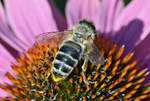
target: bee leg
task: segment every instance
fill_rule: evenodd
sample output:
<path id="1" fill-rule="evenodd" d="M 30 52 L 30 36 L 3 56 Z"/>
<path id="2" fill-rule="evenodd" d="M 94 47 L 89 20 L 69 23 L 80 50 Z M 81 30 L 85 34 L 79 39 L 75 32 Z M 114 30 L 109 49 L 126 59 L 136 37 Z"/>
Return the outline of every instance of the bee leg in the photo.
<path id="1" fill-rule="evenodd" d="M 89 83 L 87 79 L 86 78 L 86 72 L 88 60 L 86 59 L 85 59 L 83 64 L 82 67 L 82 74 L 84 83 L 87 85 L 88 88 Z"/>
<path id="2" fill-rule="evenodd" d="M 51 73 L 47 73 L 49 74 L 47 75 L 45 80 L 48 81 L 48 79 Z"/>
<path id="3" fill-rule="evenodd" d="M 52 68 L 49 70 L 47 71 L 49 71 L 47 77 L 46 75 L 45 81 L 48 81 L 48 79 L 51 74 Z"/>

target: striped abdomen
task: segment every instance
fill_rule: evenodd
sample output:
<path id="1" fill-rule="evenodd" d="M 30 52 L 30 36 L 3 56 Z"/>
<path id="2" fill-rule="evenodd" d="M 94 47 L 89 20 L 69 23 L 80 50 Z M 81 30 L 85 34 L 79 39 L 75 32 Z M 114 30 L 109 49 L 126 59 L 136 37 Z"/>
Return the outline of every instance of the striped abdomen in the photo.
<path id="1" fill-rule="evenodd" d="M 82 47 L 78 44 L 72 41 L 65 41 L 62 45 L 57 53 L 55 58 L 53 62 L 53 75 L 57 78 L 65 77 L 69 75 L 74 68 L 78 63 L 78 61 L 80 57 L 82 54 Z"/>

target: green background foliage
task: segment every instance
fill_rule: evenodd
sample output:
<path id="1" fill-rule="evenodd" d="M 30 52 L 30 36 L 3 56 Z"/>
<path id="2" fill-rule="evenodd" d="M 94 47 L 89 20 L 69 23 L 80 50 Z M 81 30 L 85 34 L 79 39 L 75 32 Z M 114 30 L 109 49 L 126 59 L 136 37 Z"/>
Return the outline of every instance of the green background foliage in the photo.
<path id="1" fill-rule="evenodd" d="M 60 11 L 64 16 L 65 14 L 65 10 L 66 2 L 69 0 L 53 0 L 56 6 Z M 131 0 L 123 0 L 126 6 Z"/>
<path id="2" fill-rule="evenodd" d="M 56 6 L 60 11 L 64 16 L 65 14 L 65 7 L 68 0 L 53 0 Z M 126 6 L 131 0 L 123 0 Z M 4 1 L 4 0 L 0 0 L 2 3 L 3 5 Z"/>
<path id="3" fill-rule="evenodd" d="M 57 8 L 61 11 L 64 16 L 65 14 L 65 10 L 66 2 L 69 0 L 54 0 L 54 4 L 55 3 Z"/>
<path id="4" fill-rule="evenodd" d="M 126 6 L 131 0 L 123 0 Z"/>

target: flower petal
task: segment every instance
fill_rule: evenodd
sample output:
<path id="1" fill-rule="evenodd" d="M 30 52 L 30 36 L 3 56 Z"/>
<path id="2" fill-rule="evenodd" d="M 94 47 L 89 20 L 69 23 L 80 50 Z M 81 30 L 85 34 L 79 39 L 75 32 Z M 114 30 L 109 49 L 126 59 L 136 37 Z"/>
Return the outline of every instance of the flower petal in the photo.
<path id="1" fill-rule="evenodd" d="M 93 21 L 96 25 L 97 26 L 100 24 L 97 22 L 99 9 L 100 5 L 100 1 L 98 0 L 69 0 L 66 7 L 66 15 L 69 27 L 71 27 L 75 24 L 78 23 L 79 20 L 84 19 L 88 19 Z"/>
<path id="2" fill-rule="evenodd" d="M 10 68 L 12 62 L 16 61 L 15 60 L 11 54 L 0 44 L 0 51 L 1 49 L 0 54 L 0 71 L 6 72 L 10 70 L 11 70 L 11 66 Z"/>
<path id="3" fill-rule="evenodd" d="M 12 54 L 8 53 L 8 52 L 0 43 L 0 82 L 1 84 L 6 83 L 13 84 L 5 77 L 5 73 L 8 72 L 12 72 L 11 65 L 11 63 L 15 61 L 15 59 L 10 55 Z M 5 96 L 9 96 L 11 95 L 5 92 L 1 89 L 0 88 L 0 93 L 1 91 L 0 96 L 5 97 Z"/>
<path id="4" fill-rule="evenodd" d="M 22 42 L 22 41 L 17 38 L 14 34 L 9 28 L 7 24 L 7 20 L 4 12 L 4 9 L 1 3 L 0 4 L 0 43 L 2 40 L 6 41 L 6 42 L 17 50 L 20 51 L 21 51 L 27 46 L 23 43 Z"/>
<path id="5" fill-rule="evenodd" d="M 3 6 L 2 5 L 0 1 L 0 17 L 2 21 L 6 23 L 6 19 Z"/>
<path id="6" fill-rule="evenodd" d="M 11 83 L 5 76 L 5 73 L 4 73 L 0 71 L 0 82 L 1 84 L 6 83 L 12 84 Z M 8 97 L 12 96 L 12 95 L 6 92 L 0 88 L 0 97 L 7 97 L 10 96 Z"/>
<path id="7" fill-rule="evenodd" d="M 150 69 L 150 45 L 149 47 L 150 39 L 150 34 L 142 41 L 140 42 L 142 43 L 140 43 L 135 47 L 133 51 L 135 51 L 135 54 L 134 59 L 138 59 L 138 60 L 142 61 L 143 64 L 148 66 L 149 71 Z"/>
<path id="8" fill-rule="evenodd" d="M 18 37 L 24 42 L 29 45 L 31 45 L 33 42 L 34 37 L 40 33 L 51 31 L 55 31 L 57 30 L 55 22 L 49 6 L 47 1 L 45 0 L 12 0 L 5 0 L 6 10 L 8 15 L 8 19 L 12 28 Z"/>
<path id="9" fill-rule="evenodd" d="M 101 32 L 106 34 L 110 34 L 108 32 L 112 31 L 114 24 L 114 23 L 116 19 L 120 14 L 123 8 L 124 8 L 124 4 L 122 0 L 102 0 L 100 7 L 99 17 L 97 22 L 99 22 L 99 24 L 98 28 L 100 31 Z"/>
<path id="10" fill-rule="evenodd" d="M 57 26 L 59 30 L 60 31 L 61 31 L 67 28 L 67 23 L 65 18 L 64 17 L 56 7 L 53 1 L 54 0 L 48 0 L 50 4 L 54 18 L 56 22 Z"/>
<path id="11" fill-rule="evenodd" d="M 116 21 L 115 25 L 114 26 L 115 33 L 113 33 L 117 36 L 114 36 L 116 41 L 122 43 L 120 44 L 124 44 L 127 45 L 127 49 L 132 49 L 133 47 L 147 36 L 149 31 L 150 31 L 150 16 L 149 12 L 150 8 L 150 1 L 148 0 L 133 0 L 124 10 L 120 15 Z M 117 30 L 117 34 L 116 32 Z"/>
<path id="12" fill-rule="evenodd" d="M 26 44 L 25 44 L 19 39 L 11 32 L 9 31 L 10 32 L 6 34 L 6 33 L 8 31 L 5 30 L 6 32 L 4 32 L 3 34 L 1 31 L 1 24 L 0 27 L 0 38 L 1 36 L 0 41 L 1 44 L 6 45 L 6 44 L 12 47 L 16 50 L 20 52 L 24 52 L 24 51 L 28 49 L 26 48 L 28 48 Z M 4 29 L 4 27 L 2 28 Z"/>

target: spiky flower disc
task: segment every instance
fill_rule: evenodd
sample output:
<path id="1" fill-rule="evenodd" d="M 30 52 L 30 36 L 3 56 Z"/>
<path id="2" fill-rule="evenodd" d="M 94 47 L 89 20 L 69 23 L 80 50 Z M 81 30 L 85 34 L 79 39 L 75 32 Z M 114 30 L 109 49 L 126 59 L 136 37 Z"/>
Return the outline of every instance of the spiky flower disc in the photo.
<path id="1" fill-rule="evenodd" d="M 133 53 L 129 53 L 124 57 L 123 54 L 125 50 L 125 46 L 120 47 L 116 44 L 110 45 L 110 40 L 108 39 L 104 41 L 104 37 L 97 36 L 96 44 L 102 53 L 103 50 L 105 59 L 107 60 L 104 65 L 100 65 L 96 66 L 94 64 L 88 63 L 88 68 L 86 72 L 86 76 L 88 81 L 90 85 L 87 87 L 83 81 L 82 75 L 81 75 L 83 60 L 80 60 L 78 65 L 71 74 L 66 80 L 56 83 L 54 82 L 50 76 L 47 82 L 46 78 L 49 73 L 50 69 L 52 66 L 52 62 L 58 49 L 56 48 L 51 48 L 49 44 L 42 45 L 38 44 L 30 49 L 28 51 L 25 55 L 20 56 L 16 64 L 12 64 L 12 68 L 16 74 L 6 73 L 6 77 L 14 84 L 13 85 L 5 84 L 0 84 L 0 88 L 14 96 L 12 97 L 1 98 L 1 100 L 8 101 L 56 101 L 112 101 L 140 101 L 150 97 L 150 89 L 148 89 L 150 84 L 141 85 L 144 81 L 149 73 L 146 68 L 138 72 L 139 65 L 137 61 L 130 62 L 133 56 Z"/>

